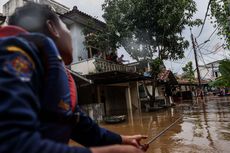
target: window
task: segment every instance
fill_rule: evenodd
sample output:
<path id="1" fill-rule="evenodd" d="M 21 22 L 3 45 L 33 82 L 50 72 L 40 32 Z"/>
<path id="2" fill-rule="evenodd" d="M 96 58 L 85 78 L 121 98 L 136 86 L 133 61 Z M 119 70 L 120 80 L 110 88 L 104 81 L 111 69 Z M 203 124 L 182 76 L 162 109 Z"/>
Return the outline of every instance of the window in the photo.
<path id="1" fill-rule="evenodd" d="M 218 77 L 218 72 L 215 72 L 215 77 Z"/>

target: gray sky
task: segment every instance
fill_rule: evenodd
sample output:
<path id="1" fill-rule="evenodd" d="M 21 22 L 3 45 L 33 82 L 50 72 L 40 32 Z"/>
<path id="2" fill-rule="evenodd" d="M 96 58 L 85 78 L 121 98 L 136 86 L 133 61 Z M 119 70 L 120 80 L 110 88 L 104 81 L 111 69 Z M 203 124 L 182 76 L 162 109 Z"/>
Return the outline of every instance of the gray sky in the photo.
<path id="1" fill-rule="evenodd" d="M 101 8 L 101 4 L 105 1 L 103 0 L 56 0 L 56 1 L 65 5 L 71 9 L 76 5 L 78 9 L 86 13 L 103 21 L 103 20 L 102 16 L 103 12 Z M 165 62 L 166 65 L 168 69 L 170 69 L 174 72 L 182 73 L 181 67 L 185 65 L 187 62 L 192 61 L 195 63 L 193 59 L 194 59 L 193 50 L 192 52 L 191 48 L 192 45 L 190 43 L 190 47 L 186 50 L 184 59 L 176 61 L 169 61 Z M 204 60 L 204 62 L 200 56 L 199 64 L 202 65 L 205 63 L 208 63 L 216 60 L 225 58 L 228 54 L 221 47 L 215 54 L 211 54 L 203 56 Z M 219 38 L 215 33 L 208 43 L 205 44 L 201 50 L 202 53 L 207 54 L 209 51 L 206 50 L 210 50 L 212 51 L 219 47 L 223 42 Z M 198 44 L 200 44 L 207 40 L 212 33 L 215 29 L 213 27 L 210 23 L 210 20 L 208 20 L 205 25 L 204 29 L 201 35 L 197 40 Z M 208 0 L 195 0 L 197 3 L 198 12 L 196 13 L 195 18 L 199 18 L 203 20 L 206 11 Z M 118 53 L 119 55 L 123 54 L 125 55 L 125 59 L 127 59 L 131 60 L 131 59 L 128 54 L 123 51 L 123 49 L 119 49 Z M 190 40 L 190 33 L 189 29 L 186 29 L 183 33 L 183 34 L 187 40 Z M 197 36 L 200 30 L 200 26 L 199 28 L 193 28 L 192 30 L 194 34 L 194 36 Z M 0 12 L 2 12 L 2 6 L 9 0 L 0 0 Z"/>

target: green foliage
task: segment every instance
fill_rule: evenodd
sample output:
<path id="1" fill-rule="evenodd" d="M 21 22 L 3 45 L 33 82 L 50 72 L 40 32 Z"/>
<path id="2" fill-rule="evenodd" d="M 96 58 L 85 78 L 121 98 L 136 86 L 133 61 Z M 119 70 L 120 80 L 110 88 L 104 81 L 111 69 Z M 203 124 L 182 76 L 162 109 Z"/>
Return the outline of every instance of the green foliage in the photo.
<path id="1" fill-rule="evenodd" d="M 159 58 L 157 58 L 155 59 L 150 62 L 151 70 L 151 76 L 156 77 L 157 77 L 157 75 L 162 71 L 163 65 L 163 61 Z"/>
<path id="2" fill-rule="evenodd" d="M 94 22 L 88 22 L 88 26 L 85 27 L 83 31 L 83 33 L 85 37 L 85 43 L 84 41 L 85 46 L 91 46 L 105 52 L 111 51 L 115 51 L 116 49 L 120 47 L 120 46 L 117 42 L 119 38 L 116 34 L 112 33 L 114 32 L 108 29 L 109 28 L 108 26 L 104 27 L 105 28 L 101 30 L 97 30 L 90 28 L 94 26 L 93 23 Z"/>
<path id="3" fill-rule="evenodd" d="M 215 17 L 216 20 L 214 22 L 214 27 L 218 26 L 219 32 L 218 34 L 221 35 L 225 36 L 226 44 L 227 42 L 227 47 L 230 48 L 230 1 L 228 0 L 212 0 L 211 3 L 211 15 Z M 212 17 L 211 18 L 212 20 Z M 213 21 L 212 22 L 213 24 Z"/>
<path id="4" fill-rule="evenodd" d="M 189 43 L 184 38 L 181 34 L 185 27 L 186 26 L 191 26 L 198 25 L 202 22 L 199 20 L 192 21 L 193 14 L 196 12 L 196 3 L 192 0 L 127 0 L 105 0 L 103 8 L 105 12 L 103 16 L 108 26 L 110 31 L 119 36 L 117 43 L 121 44 L 132 57 L 137 60 L 148 59 L 154 59 L 156 56 L 163 60 L 166 59 L 174 59 L 183 58 L 184 54 L 184 49 L 188 47 Z"/>
<path id="5" fill-rule="evenodd" d="M 230 87 L 230 82 L 224 78 L 222 77 L 217 78 L 216 80 L 209 83 L 210 86 L 219 87 Z"/>
<path id="6" fill-rule="evenodd" d="M 196 3 L 192 0 L 105 0 L 105 2 L 103 5 L 104 14 L 103 16 L 109 28 L 110 33 L 116 34 L 119 38 L 116 43 L 122 45 L 132 58 L 138 61 L 151 61 L 150 64 L 152 69 L 151 74 L 153 78 L 152 85 L 153 89 L 151 99 L 155 98 L 155 90 L 157 76 L 161 70 L 161 65 L 163 65 L 163 60 L 172 59 L 176 60 L 184 57 L 184 51 L 189 45 L 188 41 L 182 36 L 182 32 L 186 26 L 190 26 L 190 27 L 201 24 L 201 20 L 192 20 L 193 15 L 196 11 Z"/>
<path id="7" fill-rule="evenodd" d="M 219 66 L 219 70 L 221 74 L 221 77 L 218 78 L 214 81 L 210 83 L 211 86 L 222 87 L 230 87 L 230 60 L 223 60 L 225 61 L 221 61 Z"/>
<path id="8" fill-rule="evenodd" d="M 194 72 L 193 68 L 192 61 L 188 62 L 185 66 L 185 67 L 182 68 L 183 72 L 184 72 L 182 78 L 187 79 L 188 79 L 188 80 L 191 84 L 195 79 Z"/>

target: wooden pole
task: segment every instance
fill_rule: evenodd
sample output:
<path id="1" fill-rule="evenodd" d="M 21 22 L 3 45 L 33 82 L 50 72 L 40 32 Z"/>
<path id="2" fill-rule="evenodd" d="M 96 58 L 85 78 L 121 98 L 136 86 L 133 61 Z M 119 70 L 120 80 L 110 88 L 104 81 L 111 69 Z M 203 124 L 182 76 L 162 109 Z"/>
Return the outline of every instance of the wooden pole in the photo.
<path id="1" fill-rule="evenodd" d="M 191 32 L 191 38 L 194 52 L 195 60 L 196 67 L 198 79 L 198 87 L 200 92 L 201 90 L 201 97 L 203 100 L 203 96 L 201 86 L 201 80 L 199 68 L 197 56 L 197 52 L 195 43 L 193 34 Z"/>

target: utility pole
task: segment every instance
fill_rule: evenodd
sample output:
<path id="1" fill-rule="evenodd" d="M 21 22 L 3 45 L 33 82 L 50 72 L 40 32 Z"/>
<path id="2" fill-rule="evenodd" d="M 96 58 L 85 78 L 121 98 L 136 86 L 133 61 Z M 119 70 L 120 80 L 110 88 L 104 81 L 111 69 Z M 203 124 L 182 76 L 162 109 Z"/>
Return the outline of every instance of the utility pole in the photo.
<path id="1" fill-rule="evenodd" d="M 191 34 L 191 38 L 194 52 L 195 60 L 196 67 L 198 79 L 198 84 L 200 88 L 201 85 L 201 80 L 199 68 L 198 64 L 197 55 L 196 47 L 194 39 L 193 34 Z"/>
<path id="2" fill-rule="evenodd" d="M 197 56 L 197 52 L 195 43 L 193 34 L 191 32 L 191 38 L 194 52 L 195 60 L 196 67 L 198 79 L 198 87 L 201 92 L 202 91 L 201 87 L 201 80 L 199 68 Z M 202 92 L 201 93 L 201 97 L 203 100 L 203 96 Z"/>

